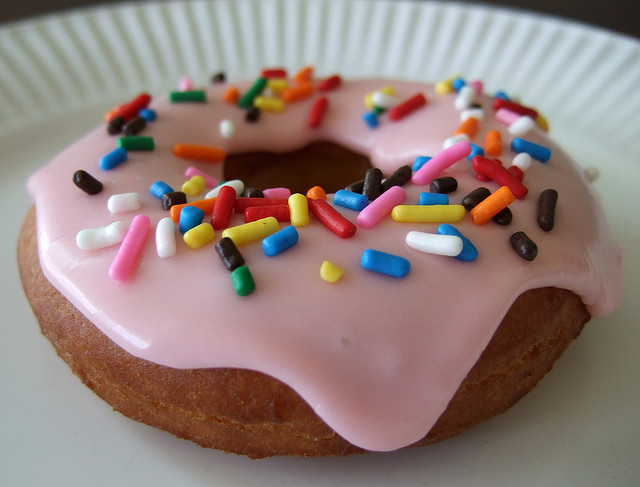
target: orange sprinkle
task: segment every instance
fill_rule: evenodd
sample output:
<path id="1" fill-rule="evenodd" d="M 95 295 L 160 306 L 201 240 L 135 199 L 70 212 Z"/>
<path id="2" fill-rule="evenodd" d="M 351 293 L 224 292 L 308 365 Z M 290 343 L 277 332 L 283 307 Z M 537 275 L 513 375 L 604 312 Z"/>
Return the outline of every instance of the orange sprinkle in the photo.
<path id="1" fill-rule="evenodd" d="M 305 66 L 299 71 L 294 75 L 293 79 L 295 83 L 299 84 L 308 83 L 312 81 L 313 77 L 313 66 Z"/>
<path id="2" fill-rule="evenodd" d="M 171 206 L 170 211 L 170 217 L 175 223 L 179 222 L 181 212 L 184 207 L 189 206 L 193 206 L 201 209 L 207 214 L 212 214 L 213 208 L 215 204 L 217 197 L 212 198 L 199 200 L 190 203 L 175 205 Z"/>
<path id="3" fill-rule="evenodd" d="M 471 210 L 470 213 L 474 223 L 478 225 L 482 225 L 486 223 L 515 200 L 515 197 L 511 191 L 507 186 L 502 186 L 492 194 L 482 201 Z"/>
<path id="4" fill-rule="evenodd" d="M 105 122 L 109 122 L 115 115 L 119 109 L 121 107 L 119 106 L 115 106 L 110 109 L 105 113 L 104 120 Z"/>
<path id="5" fill-rule="evenodd" d="M 211 162 L 219 162 L 224 160 L 226 156 L 226 151 L 218 147 L 184 144 L 176 144 L 173 149 L 174 155 L 183 158 Z"/>
<path id="6" fill-rule="evenodd" d="M 478 132 L 479 123 L 477 119 L 473 117 L 469 117 L 464 121 L 460 124 L 454 133 L 454 135 L 458 135 L 465 134 L 471 138 Z"/>
<path id="7" fill-rule="evenodd" d="M 315 186 L 308 190 L 306 194 L 307 197 L 313 200 L 320 199 L 326 200 L 327 199 L 327 195 L 325 191 L 322 187 L 319 186 Z"/>
<path id="8" fill-rule="evenodd" d="M 315 89 L 311 82 L 306 82 L 294 86 L 287 89 L 282 92 L 282 99 L 287 103 L 291 103 L 299 101 L 309 97 L 314 93 Z"/>
<path id="9" fill-rule="evenodd" d="M 240 97 L 240 93 L 238 88 L 234 86 L 230 86 L 224 93 L 222 98 L 225 103 L 233 104 L 237 104 L 237 101 L 238 103 Z"/>
<path id="10" fill-rule="evenodd" d="M 485 156 L 494 156 L 492 157 L 500 156 L 502 152 L 502 142 L 501 133 L 497 130 L 490 130 L 487 134 L 485 140 L 485 146 L 484 148 Z"/>

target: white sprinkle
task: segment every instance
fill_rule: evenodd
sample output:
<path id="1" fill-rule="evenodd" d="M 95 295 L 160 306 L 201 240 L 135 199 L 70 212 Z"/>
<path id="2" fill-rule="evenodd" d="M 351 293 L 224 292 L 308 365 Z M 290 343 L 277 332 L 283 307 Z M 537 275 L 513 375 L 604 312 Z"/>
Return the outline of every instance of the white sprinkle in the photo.
<path id="1" fill-rule="evenodd" d="M 245 187 L 244 183 L 240 180 L 236 179 L 237 180 L 231 180 L 224 183 L 214 188 L 206 194 L 205 199 L 214 198 L 212 197 L 217 197 L 220 190 L 223 186 L 230 186 L 234 188 L 238 197 L 242 196 L 244 191 Z"/>
<path id="2" fill-rule="evenodd" d="M 220 121 L 219 127 L 220 135 L 225 139 L 231 139 L 235 134 L 235 127 L 232 121 L 228 119 L 224 119 Z"/>
<path id="3" fill-rule="evenodd" d="M 165 217 L 159 221 L 156 227 L 156 234 L 155 236 L 157 253 L 159 257 L 164 258 L 170 257 L 176 254 L 175 223 L 171 218 Z"/>
<path id="4" fill-rule="evenodd" d="M 459 111 L 467 109 L 473 102 L 475 95 L 475 91 L 472 86 L 465 85 L 459 91 L 454 103 L 455 108 Z"/>
<path id="5" fill-rule="evenodd" d="M 530 117 L 525 115 L 520 117 L 515 121 L 509 125 L 508 129 L 509 133 L 515 136 L 521 136 L 526 134 L 534 128 L 536 124 L 534 120 Z"/>
<path id="6" fill-rule="evenodd" d="M 113 214 L 136 210 L 141 208 L 140 198 L 138 192 L 134 192 L 130 193 L 116 194 L 110 197 L 107 202 L 107 209 Z"/>
<path id="7" fill-rule="evenodd" d="M 461 253 L 463 248 L 463 241 L 459 236 L 453 235 L 447 235 L 437 234 L 415 231 L 409 231 L 405 237 L 405 241 L 408 246 L 419 251 L 439 255 L 455 257 Z"/>
<path id="8" fill-rule="evenodd" d="M 463 122 L 469 118 L 474 118 L 478 120 L 478 121 L 482 121 L 484 117 L 484 112 L 482 108 L 467 108 L 469 109 L 462 110 L 460 114 L 460 121 Z"/>
<path id="9" fill-rule="evenodd" d="M 443 143 L 443 149 L 447 149 L 459 142 L 463 141 L 467 141 L 468 142 L 470 140 L 468 135 L 464 134 L 460 134 L 446 139 Z"/>
<path id="10" fill-rule="evenodd" d="M 512 161 L 512 165 L 517 167 L 524 172 L 529 168 L 532 162 L 531 156 L 527 153 L 522 152 L 517 154 L 514 157 Z"/>
<path id="11" fill-rule="evenodd" d="M 81 230 L 76 236 L 76 243 L 79 248 L 83 250 L 93 250 L 105 248 L 119 243 L 123 240 L 127 230 L 127 226 L 122 221 L 117 221 L 108 225 L 97 228 L 90 228 Z"/>

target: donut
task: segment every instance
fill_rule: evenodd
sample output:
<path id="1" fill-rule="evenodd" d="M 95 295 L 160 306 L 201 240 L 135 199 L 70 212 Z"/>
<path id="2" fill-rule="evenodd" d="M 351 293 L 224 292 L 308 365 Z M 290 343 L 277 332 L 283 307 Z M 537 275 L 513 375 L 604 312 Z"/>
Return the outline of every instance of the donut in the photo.
<path id="1" fill-rule="evenodd" d="M 457 79 L 435 84 L 383 79 L 312 78 L 267 69 L 254 81 L 231 83 L 224 81 L 159 97 L 135 95 L 107 116 L 107 122 L 80 139 L 29 178 L 28 189 L 34 201 L 19 236 L 18 261 L 24 289 L 44 334 L 83 382 L 122 414 L 202 445 L 255 458 L 277 455 L 329 456 L 368 451 L 387 451 L 444 440 L 508 409 L 535 386 L 591 317 L 609 315 L 621 300 L 621 249 L 610 231 L 593 184 L 582 169 L 546 134 L 546 120 L 529 106 L 481 93 L 480 84 Z"/>

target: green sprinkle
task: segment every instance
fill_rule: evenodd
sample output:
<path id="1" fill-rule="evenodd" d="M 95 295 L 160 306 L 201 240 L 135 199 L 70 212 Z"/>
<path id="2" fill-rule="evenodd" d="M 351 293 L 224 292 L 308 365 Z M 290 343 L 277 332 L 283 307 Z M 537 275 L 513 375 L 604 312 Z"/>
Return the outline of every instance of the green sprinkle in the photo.
<path id="1" fill-rule="evenodd" d="M 267 79 L 263 77 L 259 77 L 255 82 L 251 88 L 239 99 L 238 105 L 243 108 L 249 108 L 253 107 L 254 99 L 263 92 L 267 85 Z"/>
<path id="2" fill-rule="evenodd" d="M 256 287 L 252 276 L 247 266 L 240 266 L 231 272 L 231 278 L 233 286 L 237 295 L 240 296 L 246 296 L 254 292 Z"/>
<path id="3" fill-rule="evenodd" d="M 203 90 L 191 90 L 189 91 L 172 91 L 169 95 L 169 99 L 171 103 L 187 103 L 191 102 L 200 103 L 206 103 L 206 92 Z"/>
<path id="4" fill-rule="evenodd" d="M 124 136 L 118 138 L 118 146 L 128 151 L 153 151 L 155 148 L 154 140 L 153 137 L 145 136 Z"/>

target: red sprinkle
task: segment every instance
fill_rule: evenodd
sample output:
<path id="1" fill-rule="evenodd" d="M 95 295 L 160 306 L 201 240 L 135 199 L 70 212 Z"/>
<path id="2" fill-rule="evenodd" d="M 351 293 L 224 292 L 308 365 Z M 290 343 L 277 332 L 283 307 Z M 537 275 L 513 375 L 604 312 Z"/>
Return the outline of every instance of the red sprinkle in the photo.
<path id="1" fill-rule="evenodd" d="M 320 97 L 313 104 L 309 114 L 308 125 L 313 128 L 320 126 L 326 112 L 328 105 L 328 99 L 325 97 Z"/>
<path id="2" fill-rule="evenodd" d="M 519 167 L 515 166 L 511 166 L 507 168 L 507 171 L 515 178 L 519 181 L 522 182 L 524 175 L 524 173 Z"/>
<path id="3" fill-rule="evenodd" d="M 338 88 L 342 82 L 341 76 L 336 75 L 332 76 L 319 81 L 317 87 L 318 90 L 323 92 L 332 90 Z"/>
<path id="4" fill-rule="evenodd" d="M 289 207 L 286 203 L 285 205 L 259 206 L 255 206 L 249 207 L 244 210 L 245 220 L 248 223 L 268 217 L 274 217 L 280 222 L 290 222 L 290 212 Z"/>
<path id="5" fill-rule="evenodd" d="M 398 105 L 390 109 L 389 114 L 390 120 L 395 121 L 400 120 L 419 108 L 427 104 L 427 99 L 422 93 L 418 93 L 407 99 Z"/>
<path id="6" fill-rule="evenodd" d="M 496 111 L 502 108 L 508 109 L 521 115 L 525 115 L 529 116 L 535 120 L 538 116 L 538 113 L 535 109 L 528 107 L 500 98 L 494 98 L 493 103 L 493 107 Z"/>
<path id="7" fill-rule="evenodd" d="M 528 189 L 525 187 L 503 167 L 495 161 L 482 156 L 475 156 L 472 161 L 473 170 L 491 179 L 500 185 L 508 187 L 516 198 L 521 199 L 528 193 Z"/>
<path id="8" fill-rule="evenodd" d="M 266 78 L 286 78 L 287 76 L 287 72 L 285 69 L 281 68 L 266 68 L 268 69 L 263 69 L 261 73 L 261 77 Z"/>
<path id="9" fill-rule="evenodd" d="M 246 208 L 254 206 L 263 206 L 284 205 L 288 205 L 288 200 L 285 198 L 257 198 L 243 197 L 237 199 L 235 203 L 234 210 L 237 213 L 245 213 Z"/>
<path id="10" fill-rule="evenodd" d="M 212 213 L 211 224 L 215 230 L 223 229 L 229 226 L 232 213 L 234 209 L 236 198 L 236 190 L 230 186 L 224 186 L 220 188 Z"/>
<path id="11" fill-rule="evenodd" d="M 137 116 L 140 111 L 145 108 L 149 105 L 152 99 L 150 95 L 146 93 L 142 93 L 135 98 L 129 102 L 121 106 L 109 116 L 109 121 L 118 116 L 119 116 L 126 120 L 129 120 Z"/>
<path id="12" fill-rule="evenodd" d="M 348 238 L 353 236 L 357 229 L 356 225 L 344 217 L 324 199 L 308 199 L 309 209 L 312 215 L 319 220 L 322 224 L 339 237 L 344 238 Z"/>

